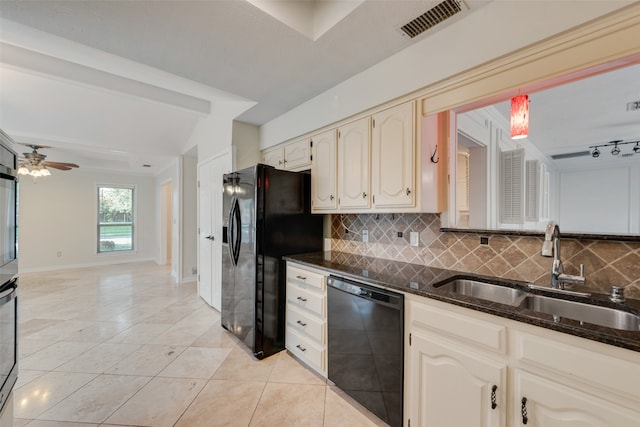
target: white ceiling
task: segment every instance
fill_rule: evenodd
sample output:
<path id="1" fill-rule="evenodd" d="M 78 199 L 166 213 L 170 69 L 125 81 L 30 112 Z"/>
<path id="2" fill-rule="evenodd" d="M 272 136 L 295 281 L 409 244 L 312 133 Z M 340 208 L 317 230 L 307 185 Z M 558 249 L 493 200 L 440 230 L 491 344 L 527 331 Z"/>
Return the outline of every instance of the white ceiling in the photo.
<path id="1" fill-rule="evenodd" d="M 435 31 L 437 27 L 414 39 L 406 37 L 399 28 L 435 5 L 439 0 L 304 0 L 116 1 L 13 1 L 1 0 L 0 15 L 4 24 L 0 29 L 0 81 L 2 85 L 0 126 L 19 142 L 49 145 L 55 148 L 42 152 L 54 161 L 73 161 L 84 167 L 153 173 L 186 150 L 184 144 L 199 119 L 211 107 L 206 99 L 179 99 L 171 94 L 161 93 L 158 86 L 141 88 L 139 79 L 118 79 L 99 64 L 106 64 L 102 57 L 123 58 L 189 80 L 250 102 L 237 120 L 260 125 L 375 64 Z M 68 51 L 80 51 L 96 58 L 94 67 L 62 60 L 43 49 L 26 48 L 11 38 L 9 23 L 42 33 L 28 39 L 50 39 L 49 44 L 75 42 Z M 470 7 L 465 13 L 472 13 L 490 0 L 465 0 Z M 141 163 L 153 164 L 152 169 L 140 170 Z M 91 162 L 92 150 L 99 154 Z"/>
<path id="2" fill-rule="evenodd" d="M 600 145 L 617 140 L 628 142 L 640 141 L 640 110 L 628 111 L 626 104 L 640 100 L 640 56 L 635 64 L 615 70 L 529 94 L 530 104 L 530 114 L 529 136 L 524 144 L 532 143 L 545 156 L 575 153 L 594 150 L 590 146 Z M 625 161 L 640 162 L 640 154 L 633 154 L 634 143 L 619 146 L 621 154 L 615 157 L 610 154 L 613 147 L 598 148 L 601 153 L 600 158 L 594 158 L 589 155 L 552 161 L 558 169 L 569 169 L 589 167 L 600 167 Z M 505 101 L 494 106 L 508 124 L 510 112 L 510 101 Z"/>
<path id="3" fill-rule="evenodd" d="M 185 145 L 199 121 L 216 107 L 216 102 L 234 103 L 240 121 L 261 125 L 448 25 L 464 30 L 464 19 L 492 0 L 465 0 L 469 10 L 413 39 L 404 35 L 399 28 L 435 5 L 441 0 L 273 0 L 59 1 L 21 1 L 1 0 L 0 8 L 0 127 L 19 142 L 54 146 L 44 151 L 50 161 L 77 162 L 82 168 L 155 174 L 190 148 Z M 532 97 L 532 109 L 538 104 Z"/>

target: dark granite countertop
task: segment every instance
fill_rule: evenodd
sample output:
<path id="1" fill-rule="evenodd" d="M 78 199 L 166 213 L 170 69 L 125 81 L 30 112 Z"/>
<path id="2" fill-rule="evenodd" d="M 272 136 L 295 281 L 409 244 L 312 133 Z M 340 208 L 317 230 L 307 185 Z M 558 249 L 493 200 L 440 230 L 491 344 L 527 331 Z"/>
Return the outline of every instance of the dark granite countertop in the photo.
<path id="1" fill-rule="evenodd" d="M 575 300 L 613 308 L 620 308 L 634 314 L 640 314 L 640 300 L 628 300 L 622 304 L 611 302 L 605 295 L 593 294 L 589 297 L 583 297 L 560 294 L 556 295 L 543 290 L 527 289 L 527 283 L 523 282 L 507 280 L 421 265 L 332 251 L 289 256 L 284 259 L 325 270 L 335 275 L 390 289 L 434 299 L 514 320 L 640 352 L 640 331 L 625 331 L 581 322 L 566 318 L 561 318 L 555 322 L 552 315 L 537 312 L 527 309 L 488 301 L 440 289 L 436 285 L 454 278 L 479 279 L 493 283 L 498 283 L 508 287 L 525 289 L 532 294 L 549 295 L 555 298 Z"/>

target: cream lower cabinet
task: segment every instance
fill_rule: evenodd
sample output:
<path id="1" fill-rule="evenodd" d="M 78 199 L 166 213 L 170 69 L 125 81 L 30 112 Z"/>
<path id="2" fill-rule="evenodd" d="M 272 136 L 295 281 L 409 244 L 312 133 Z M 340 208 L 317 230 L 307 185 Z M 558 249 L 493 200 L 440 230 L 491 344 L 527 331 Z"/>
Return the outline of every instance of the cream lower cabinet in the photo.
<path id="1" fill-rule="evenodd" d="M 295 356 L 324 377 L 327 377 L 327 341 L 326 300 L 326 281 L 328 273 L 295 263 L 288 262 L 287 266 L 285 347 Z"/>
<path id="2" fill-rule="evenodd" d="M 409 295 L 405 301 L 405 358 L 405 425 L 437 427 L 460 426 L 613 427 L 640 427 L 640 352 L 635 352 L 514 321 L 441 302 Z"/>

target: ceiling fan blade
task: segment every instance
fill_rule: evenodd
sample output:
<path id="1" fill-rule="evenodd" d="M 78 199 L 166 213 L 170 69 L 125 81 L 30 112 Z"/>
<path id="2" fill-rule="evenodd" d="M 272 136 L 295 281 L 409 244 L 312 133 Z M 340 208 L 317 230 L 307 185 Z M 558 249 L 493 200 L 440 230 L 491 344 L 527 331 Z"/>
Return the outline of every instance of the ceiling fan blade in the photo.
<path id="1" fill-rule="evenodd" d="M 80 167 L 76 164 L 72 163 L 56 162 L 48 161 L 44 161 L 40 164 L 43 166 L 49 167 L 61 170 L 71 170 L 72 168 L 76 168 Z"/>
<path id="2" fill-rule="evenodd" d="M 36 144 L 24 143 L 20 142 L 19 144 L 32 148 L 34 150 L 42 149 L 53 148 L 50 146 Z"/>

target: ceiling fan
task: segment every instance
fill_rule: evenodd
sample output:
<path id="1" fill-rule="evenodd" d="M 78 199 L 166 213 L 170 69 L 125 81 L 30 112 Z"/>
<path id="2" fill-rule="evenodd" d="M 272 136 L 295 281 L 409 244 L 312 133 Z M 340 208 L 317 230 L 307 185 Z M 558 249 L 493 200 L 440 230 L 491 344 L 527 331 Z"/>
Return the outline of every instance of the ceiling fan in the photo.
<path id="1" fill-rule="evenodd" d="M 47 176 L 51 174 L 48 168 L 52 168 L 65 171 L 80 167 L 76 164 L 72 163 L 45 161 L 47 156 L 38 152 L 39 149 L 52 148 L 48 146 L 32 144 L 22 144 L 31 148 L 33 152 L 27 153 L 23 153 L 23 158 L 20 163 L 17 171 L 19 175 L 30 175 L 34 177 Z"/>

